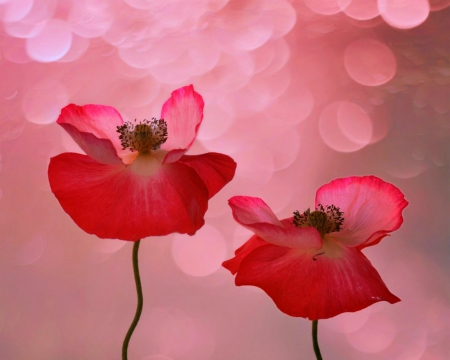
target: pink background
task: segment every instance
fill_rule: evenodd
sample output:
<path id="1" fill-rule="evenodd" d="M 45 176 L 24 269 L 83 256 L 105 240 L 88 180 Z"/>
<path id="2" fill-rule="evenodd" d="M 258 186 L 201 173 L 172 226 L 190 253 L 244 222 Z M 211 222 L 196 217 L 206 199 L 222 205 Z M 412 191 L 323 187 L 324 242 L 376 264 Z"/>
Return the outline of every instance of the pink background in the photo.
<path id="1" fill-rule="evenodd" d="M 131 242 L 98 239 L 81 231 L 62 209 L 48 187 L 47 170 L 49 158 L 63 152 L 81 150 L 55 122 L 61 108 L 67 104 L 104 104 L 116 107 L 126 120 L 159 117 L 162 104 L 173 89 L 192 83 L 205 100 L 205 117 L 197 139 L 189 154 L 217 151 L 230 155 L 239 163 L 235 179 L 211 200 L 204 227 L 193 237 L 178 234 L 141 241 L 140 263 L 145 299 L 143 315 L 130 344 L 129 360 L 268 360 L 313 359 L 309 321 L 282 314 L 261 290 L 250 287 L 235 287 L 233 277 L 219 265 L 251 234 L 233 222 L 226 200 L 236 194 L 262 197 L 281 219 L 313 205 L 316 188 L 338 177 L 373 174 L 400 187 L 410 204 L 404 212 L 405 223 L 400 230 L 365 252 L 392 292 L 403 300 L 397 304 L 378 303 L 362 311 L 319 322 L 319 339 L 325 360 L 393 359 L 398 360 L 433 360 L 450 358 L 449 234 L 450 90 L 450 0 L 74 0 L 0 0 L 1 37 L 0 94 L 0 359 L 119 359 L 122 341 L 134 314 L 136 301 L 131 262 Z"/>

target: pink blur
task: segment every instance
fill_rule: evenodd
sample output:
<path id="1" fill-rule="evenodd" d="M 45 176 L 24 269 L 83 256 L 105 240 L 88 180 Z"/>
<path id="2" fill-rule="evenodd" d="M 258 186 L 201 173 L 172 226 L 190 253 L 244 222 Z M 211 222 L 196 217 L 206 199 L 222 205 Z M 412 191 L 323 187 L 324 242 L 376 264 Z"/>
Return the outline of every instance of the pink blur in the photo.
<path id="1" fill-rule="evenodd" d="M 380 302 L 362 311 L 319 322 L 319 339 L 325 360 L 443 360 L 449 358 L 450 302 L 448 295 L 450 229 L 448 223 L 450 145 L 450 44 L 448 36 L 450 0 L 201 0 L 193 2 L 178 0 L 0 0 L 1 42 L 0 77 L 0 358 L 7 360 L 60 359 L 116 359 L 135 310 L 136 301 L 131 262 L 131 242 L 103 240 L 82 232 L 62 209 L 48 187 L 47 170 L 49 158 L 63 152 L 81 152 L 77 145 L 55 122 L 61 108 L 70 103 L 111 105 L 128 120 L 159 117 L 161 106 L 175 88 L 192 83 L 205 100 L 205 115 L 198 137 L 188 154 L 212 151 L 228 154 L 238 163 L 235 179 L 210 201 L 205 226 L 193 237 L 176 234 L 142 241 L 139 255 L 145 302 L 143 315 L 129 346 L 129 360 L 284 360 L 313 358 L 309 320 L 288 317 L 259 289 L 235 286 L 233 277 L 219 265 L 252 234 L 234 222 L 226 199 L 238 194 L 263 198 L 280 219 L 313 205 L 316 188 L 338 177 L 373 174 L 399 187 L 409 202 L 402 227 L 375 247 L 363 250 L 392 292 L 403 300 L 395 305 Z"/>

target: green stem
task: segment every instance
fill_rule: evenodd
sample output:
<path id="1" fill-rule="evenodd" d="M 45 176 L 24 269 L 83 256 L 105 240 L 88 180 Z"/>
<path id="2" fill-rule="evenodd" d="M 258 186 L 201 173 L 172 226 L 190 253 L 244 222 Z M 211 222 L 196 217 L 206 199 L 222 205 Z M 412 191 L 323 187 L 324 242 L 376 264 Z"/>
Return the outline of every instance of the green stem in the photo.
<path id="1" fill-rule="evenodd" d="M 142 312 L 143 304 L 143 298 L 142 289 L 139 272 L 138 261 L 138 252 L 140 243 L 140 239 L 134 243 L 132 259 L 133 259 L 133 268 L 136 286 L 137 294 L 138 299 L 136 312 L 134 318 L 126 335 L 123 343 L 122 350 L 122 360 L 128 360 L 127 355 L 128 345 L 131 337 L 136 327 Z"/>
<path id="2" fill-rule="evenodd" d="M 315 355 L 317 360 L 323 360 L 320 350 L 317 337 L 318 325 L 318 320 L 313 320 L 312 323 L 312 333 L 313 347 Z"/>

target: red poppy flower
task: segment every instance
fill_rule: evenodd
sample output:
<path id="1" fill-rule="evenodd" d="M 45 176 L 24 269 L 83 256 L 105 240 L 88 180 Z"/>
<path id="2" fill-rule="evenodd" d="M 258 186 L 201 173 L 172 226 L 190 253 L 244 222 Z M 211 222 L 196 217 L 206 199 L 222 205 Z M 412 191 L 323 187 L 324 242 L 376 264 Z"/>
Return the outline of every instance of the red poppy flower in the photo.
<path id="1" fill-rule="evenodd" d="M 174 91 L 162 107 L 161 120 L 156 119 L 125 123 L 119 113 L 113 107 L 98 105 L 78 106 L 71 104 L 63 108 L 57 121 L 72 137 L 87 154 L 65 153 L 51 158 L 48 172 L 51 189 L 63 208 L 82 229 L 101 238 L 114 238 L 133 241 L 149 236 L 159 236 L 175 232 L 193 234 L 203 225 L 209 199 L 234 177 L 236 164 L 230 157 L 215 152 L 192 156 L 184 155 L 195 139 L 203 117 L 204 100 L 190 85 Z"/>
<path id="2" fill-rule="evenodd" d="M 236 276 L 236 285 L 253 285 L 261 288 L 271 297 L 279 309 L 286 314 L 315 320 L 329 318 L 344 312 L 352 312 L 360 310 L 378 301 L 399 302 L 398 298 L 389 291 L 378 273 L 361 251 L 365 247 L 375 245 L 391 232 L 399 228 L 403 222 L 402 211 L 408 204 L 403 195 L 396 187 L 373 176 L 337 179 L 323 186 L 316 192 L 315 211 L 294 212 L 294 217 L 280 221 L 261 199 L 241 196 L 233 197 L 229 201 L 236 221 L 256 234 L 235 252 L 235 257 L 222 264 Z"/>

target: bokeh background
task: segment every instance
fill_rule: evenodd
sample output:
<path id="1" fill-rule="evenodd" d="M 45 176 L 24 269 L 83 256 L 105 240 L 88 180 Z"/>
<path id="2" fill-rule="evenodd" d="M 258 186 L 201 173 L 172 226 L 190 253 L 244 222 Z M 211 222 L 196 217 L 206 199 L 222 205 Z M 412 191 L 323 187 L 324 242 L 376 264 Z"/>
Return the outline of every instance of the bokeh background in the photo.
<path id="1" fill-rule="evenodd" d="M 404 211 L 405 225 L 378 245 L 364 250 L 390 289 L 403 300 L 397 304 L 378 303 L 362 311 L 319 322 L 319 337 L 324 359 L 342 360 L 441 360 L 450 358 L 449 234 L 450 92 L 450 0 L 0 0 L 1 38 L 0 93 L 0 358 L 6 360 L 35 360 L 119 359 L 122 342 L 135 311 L 136 299 L 131 260 L 132 242 L 100 239 L 82 232 L 62 209 L 48 187 L 47 168 L 50 158 L 62 152 L 81 152 L 75 143 L 55 122 L 61 108 L 70 103 L 112 105 L 128 120 L 159 117 L 161 106 L 175 88 L 192 83 L 206 102 L 204 121 L 190 154 L 214 151 L 231 155 L 238 164 L 236 178 L 211 200 L 204 227 L 193 237 L 178 234 L 141 241 L 140 263 L 144 292 L 144 313 L 130 344 L 129 360 L 284 360 L 313 358 L 309 320 L 283 315 L 263 292 L 253 287 L 235 287 L 233 276 L 220 266 L 251 234 L 233 222 L 227 199 L 234 195 L 261 196 L 281 219 L 313 205 L 316 188 L 338 177 L 373 174 L 401 188 L 410 204 Z"/>

